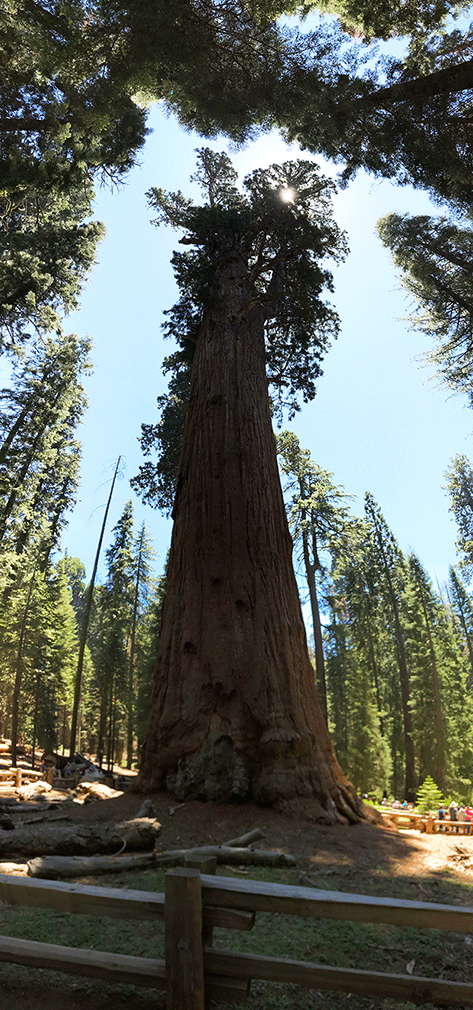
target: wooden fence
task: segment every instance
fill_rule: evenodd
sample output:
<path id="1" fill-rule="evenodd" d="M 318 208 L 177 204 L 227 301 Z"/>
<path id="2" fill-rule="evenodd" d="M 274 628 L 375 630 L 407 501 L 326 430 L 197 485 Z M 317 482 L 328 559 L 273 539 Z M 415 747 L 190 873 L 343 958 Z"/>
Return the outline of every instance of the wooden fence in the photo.
<path id="1" fill-rule="evenodd" d="M 473 1006 L 473 983 L 334 967 L 281 958 L 217 950 L 211 946 L 214 926 L 251 930 L 257 911 L 281 914 L 427 928 L 473 933 L 473 909 L 439 904 L 371 897 L 202 874 L 196 867 L 171 869 L 165 877 L 165 894 L 61 883 L 0 875 L 0 899 L 13 905 L 52 908 L 56 910 L 130 919 L 165 919 L 165 959 L 161 960 L 66 947 L 0 936 L 0 960 L 106 980 L 167 989 L 167 1010 L 204 1010 L 207 1000 L 244 1002 L 251 978 L 296 983 L 302 986 L 421 1003 Z"/>
<path id="2" fill-rule="evenodd" d="M 382 817 L 390 826 L 394 826 L 398 829 L 407 828 L 415 829 L 428 834 L 436 833 L 459 834 L 469 834 L 473 826 L 473 822 L 465 821 L 452 821 L 448 816 L 442 820 L 434 818 L 432 814 L 426 815 L 402 810 L 382 809 L 378 811 Z"/>

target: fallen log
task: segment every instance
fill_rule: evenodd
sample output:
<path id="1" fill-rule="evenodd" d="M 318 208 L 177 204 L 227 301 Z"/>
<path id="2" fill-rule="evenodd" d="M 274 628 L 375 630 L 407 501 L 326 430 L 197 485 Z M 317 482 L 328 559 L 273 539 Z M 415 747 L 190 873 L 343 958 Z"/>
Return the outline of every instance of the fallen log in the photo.
<path id="1" fill-rule="evenodd" d="M 50 808 L 50 801 L 44 802 L 38 801 L 33 804 L 31 803 L 18 801 L 16 795 L 11 797 L 2 795 L 1 804 L 2 809 L 15 814 L 19 813 L 44 812 Z"/>
<path id="2" fill-rule="evenodd" d="M 48 783 L 40 779 L 39 780 L 18 788 L 17 793 L 19 799 L 24 801 L 30 799 L 34 796 L 38 795 L 42 795 L 52 790 L 52 786 Z"/>
<path id="3" fill-rule="evenodd" d="M 155 865 L 155 853 L 153 851 L 145 853 L 111 856 L 104 855 L 88 856 L 41 856 L 28 861 L 27 866 L 29 876 L 34 877 L 53 880 L 75 877 L 79 877 L 105 873 L 115 873 L 124 870 L 137 869 Z"/>
<path id="4" fill-rule="evenodd" d="M 114 789 L 101 782 L 85 781 L 80 781 L 75 789 L 78 794 L 85 794 L 85 803 L 92 801 L 104 800 L 122 796 L 122 792 Z"/>
<path id="5" fill-rule="evenodd" d="M 49 825 L 55 824 L 59 822 L 66 822 L 71 823 L 72 819 L 70 814 L 59 814 L 51 813 L 49 810 L 44 814 L 40 812 L 37 816 L 25 817 L 20 815 L 20 817 L 17 821 L 15 827 L 19 826 L 42 823 L 45 823 Z"/>
<path id="6" fill-rule="evenodd" d="M 235 865 L 296 866 L 296 861 L 294 857 L 285 853 L 263 850 L 252 850 L 248 848 L 239 848 L 226 845 L 218 846 L 209 845 L 191 849 L 169 850 L 162 852 L 156 851 L 156 865 L 174 866 L 185 865 L 186 859 L 201 856 L 215 856 L 218 863 Z"/>
<path id="7" fill-rule="evenodd" d="M 153 847 L 161 826 L 158 821 L 147 818 L 136 819 L 113 825 L 94 824 L 89 826 L 84 824 L 69 826 L 52 824 L 19 826 L 13 831 L 0 833 L 0 856 L 13 853 L 29 857 L 41 855 L 91 855 L 99 853 L 116 853 L 121 850 L 136 851 L 149 850 Z"/>
<path id="8" fill-rule="evenodd" d="M 264 833 L 259 829 L 256 828 L 239 837 L 223 843 L 226 846 L 240 848 L 249 846 L 253 842 L 264 838 Z"/>
<path id="9" fill-rule="evenodd" d="M 0 875 L 17 876 L 27 876 L 27 863 L 0 862 Z"/>

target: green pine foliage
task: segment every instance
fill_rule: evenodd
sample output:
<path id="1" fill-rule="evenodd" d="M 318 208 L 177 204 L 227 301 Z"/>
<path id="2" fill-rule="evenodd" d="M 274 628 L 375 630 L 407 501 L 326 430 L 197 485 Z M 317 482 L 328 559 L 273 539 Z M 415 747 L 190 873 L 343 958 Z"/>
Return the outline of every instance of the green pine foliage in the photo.
<path id="1" fill-rule="evenodd" d="M 15 584 L 21 582 L 24 559 L 34 557 L 41 570 L 45 570 L 52 551 L 57 545 L 66 520 L 66 513 L 74 504 L 79 478 L 80 447 L 74 433 L 85 409 L 86 401 L 80 378 L 90 367 L 88 361 L 89 342 L 70 336 L 53 339 L 49 336 L 36 344 L 28 357 L 15 362 L 11 387 L 0 391 L 0 550 L 2 561 L 0 588 L 5 603 Z"/>
<path id="2" fill-rule="evenodd" d="M 391 249 L 395 265 L 400 268 L 402 285 L 415 302 L 415 311 L 408 317 L 411 325 L 434 338 L 434 348 L 424 356 L 425 362 L 434 366 L 436 376 L 455 392 L 466 394 L 471 402 L 473 397 L 472 374 L 473 357 L 472 324 L 473 313 L 472 280 L 473 231 L 466 227 L 460 228 L 454 220 L 442 217 L 415 216 L 391 214 L 377 222 L 378 233 L 384 245 Z"/>
<path id="3" fill-rule="evenodd" d="M 405 560 L 372 496 L 367 496 L 367 512 L 364 520 L 343 516 L 343 534 L 320 539 L 322 563 L 318 573 L 317 595 L 321 619 L 329 731 L 339 761 L 360 792 L 406 798 L 406 735 L 401 668 L 402 654 L 408 677 L 408 710 L 414 792 L 427 775 L 432 775 L 445 792 L 466 803 L 472 799 L 473 751 L 469 729 L 472 717 L 470 633 L 473 627 L 473 603 L 458 574 L 453 570 L 446 600 L 435 590 L 421 563 L 413 553 Z M 295 484 L 287 506 L 301 524 L 300 503 L 308 507 L 311 497 L 298 499 Z M 321 474 L 305 453 L 303 462 L 314 479 Z M 280 447 L 299 446 L 285 432 Z"/>
<path id="4" fill-rule="evenodd" d="M 123 512 L 112 532 L 112 540 L 106 551 L 107 574 L 104 584 L 95 586 L 87 638 L 92 666 L 81 691 L 82 703 L 81 733 L 84 747 L 110 768 L 116 763 L 125 762 L 130 768 L 138 757 L 138 744 L 149 709 L 151 686 L 150 666 L 154 666 L 158 645 L 158 631 L 153 620 L 155 587 L 153 572 L 154 553 L 145 525 L 136 534 L 133 519 L 133 505 L 130 499 L 125 505 Z M 77 591 L 77 563 L 71 566 L 69 561 L 69 577 Z M 77 610 L 78 623 L 82 622 L 82 605 Z"/>
<path id="5" fill-rule="evenodd" d="M 441 788 L 445 789 L 446 775 L 446 754 L 447 744 L 444 712 L 445 684 L 445 658 L 442 646 L 445 633 L 444 609 L 437 595 L 433 591 L 432 585 L 418 558 L 412 553 L 409 558 L 406 583 L 402 601 L 403 623 L 407 651 L 409 656 L 411 697 L 410 706 L 412 714 L 414 747 L 416 752 L 417 773 L 422 781 L 430 769 Z"/>
<path id="6" fill-rule="evenodd" d="M 60 746 L 64 728 L 69 726 L 73 672 L 77 660 L 78 638 L 76 621 L 65 579 L 56 566 L 43 573 L 37 570 L 30 571 L 23 585 L 12 595 L 8 607 L 3 612 L 0 630 L 2 657 L 1 683 L 2 709 L 2 732 L 9 735 L 15 683 L 18 679 L 18 741 L 33 749 Z"/>
<path id="7" fill-rule="evenodd" d="M 0 350 L 17 351 L 19 346 L 33 336 L 60 329 L 62 317 L 78 307 L 81 288 L 95 260 L 97 244 L 105 234 L 104 224 L 84 220 L 91 214 L 92 187 L 85 183 L 81 187 L 65 194 L 59 191 L 25 192 L 24 188 L 15 196 L 0 193 L 0 213 L 2 224 L 0 231 Z"/>
<path id="8" fill-rule="evenodd" d="M 456 521 L 458 532 L 456 547 L 460 558 L 459 567 L 469 583 L 473 576 L 473 469 L 469 460 L 464 454 L 454 458 L 451 462 L 450 466 L 445 475 L 447 479 L 447 490 L 450 496 L 450 509 Z"/>
<path id="9" fill-rule="evenodd" d="M 180 243 L 194 247 L 189 251 L 173 253 L 172 263 L 181 298 L 168 313 L 164 331 L 178 342 L 181 350 L 165 361 L 165 371 L 172 371 L 168 395 L 159 399 L 163 410 L 157 426 L 144 425 L 141 445 L 146 454 L 157 448 L 159 459 L 143 466 L 131 485 L 151 504 L 172 508 L 192 365 L 191 346 L 198 341 L 203 312 L 216 298 L 216 277 L 223 264 L 237 254 L 251 282 L 252 306 L 259 305 L 264 313 L 268 380 L 277 417 L 287 408 L 290 416 L 299 408 L 300 398 L 306 403 L 316 395 L 316 379 L 322 374 L 321 361 L 339 329 L 339 317 L 323 295 L 333 289 L 333 277 L 324 264 L 329 257 L 338 262 L 347 254 L 346 238 L 332 219 L 331 198 L 335 187 L 311 162 L 300 160 L 254 171 L 243 180 L 243 193 L 235 187 L 236 175 L 228 156 L 203 148 L 197 151 L 197 172 L 193 178 L 200 183 L 205 200 L 203 206 L 195 206 L 180 193 L 166 193 L 154 187 L 148 194 L 150 204 L 157 214 L 154 223 L 185 229 L 185 237 Z M 289 193 L 288 201 L 281 199 L 281 193 Z"/>
<path id="10" fill-rule="evenodd" d="M 430 812 L 436 814 L 440 805 L 443 803 L 443 794 L 430 775 L 425 778 L 417 793 L 417 800 L 416 805 L 420 813 L 425 814 Z"/>
<path id="11" fill-rule="evenodd" d="M 315 8 L 321 12 L 337 15 L 343 28 L 349 33 L 357 36 L 361 35 L 367 43 L 375 38 L 388 39 L 393 36 L 409 36 L 413 38 L 423 37 L 445 24 L 448 15 L 454 15 L 464 5 L 460 3 L 451 3 L 446 0 L 437 0 L 433 3 L 428 0 L 422 0 L 414 4 L 390 0 L 381 0 L 375 4 L 362 0 L 308 0 L 304 0 L 304 10 Z"/>
<path id="12" fill-rule="evenodd" d="M 290 430 L 277 435 L 277 448 L 281 473 L 287 479 L 283 491 L 285 495 L 290 530 L 298 550 L 298 561 L 304 571 L 309 591 L 312 619 L 318 700 L 327 722 L 327 698 L 324 656 L 317 581 L 324 569 L 323 558 L 328 551 L 335 553 L 345 550 L 349 532 L 348 510 L 344 503 L 347 499 L 341 488 L 334 485 L 331 474 L 317 466 L 311 459 L 309 451 L 302 449 L 296 436 Z"/>

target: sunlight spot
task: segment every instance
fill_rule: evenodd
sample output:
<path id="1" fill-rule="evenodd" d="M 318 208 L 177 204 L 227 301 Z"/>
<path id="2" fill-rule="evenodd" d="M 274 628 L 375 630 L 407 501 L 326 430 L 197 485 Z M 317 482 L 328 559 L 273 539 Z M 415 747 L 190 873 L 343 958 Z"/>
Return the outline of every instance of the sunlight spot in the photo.
<path id="1" fill-rule="evenodd" d="M 281 200 L 286 203 L 290 203 L 294 202 L 295 194 L 294 190 L 288 187 L 280 190 L 279 195 Z"/>

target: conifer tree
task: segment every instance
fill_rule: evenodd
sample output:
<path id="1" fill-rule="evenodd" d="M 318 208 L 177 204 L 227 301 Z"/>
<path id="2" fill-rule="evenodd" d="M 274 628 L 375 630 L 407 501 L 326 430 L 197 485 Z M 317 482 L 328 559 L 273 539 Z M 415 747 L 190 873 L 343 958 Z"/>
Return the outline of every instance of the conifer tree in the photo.
<path id="1" fill-rule="evenodd" d="M 314 8 L 322 12 L 336 15 L 347 33 L 357 35 L 362 34 L 365 41 L 370 41 L 374 38 L 381 39 L 389 39 L 393 36 L 408 36 L 413 39 L 423 38 L 444 24 L 448 15 L 455 15 L 457 11 L 462 9 L 463 4 L 441 0 L 432 3 L 428 0 L 421 0 L 414 4 L 405 3 L 400 0 L 379 0 L 375 5 L 367 0 L 305 0 L 303 9 Z"/>
<path id="2" fill-rule="evenodd" d="M 442 789 L 438 787 L 436 783 L 429 774 L 419 788 L 417 796 L 417 805 L 420 813 L 424 814 L 430 812 L 436 815 L 438 808 L 443 801 Z"/>
<path id="3" fill-rule="evenodd" d="M 105 750 L 108 769 L 112 768 L 119 751 L 119 738 L 124 743 L 129 684 L 129 664 L 128 647 L 135 593 L 134 578 L 134 564 L 133 505 L 130 499 L 126 504 L 122 514 L 113 530 L 113 540 L 106 552 L 107 575 L 101 602 L 103 612 L 103 628 L 105 632 L 104 678 L 102 684 L 101 713 L 101 727 L 105 727 Z M 102 740 L 99 740 L 99 749 L 102 754 Z"/>
<path id="4" fill-rule="evenodd" d="M 346 48 L 346 37 L 326 43 L 325 51 L 319 38 L 319 52 L 310 71 L 289 77 L 286 100 L 293 113 L 284 121 L 284 133 L 290 141 L 296 140 L 306 148 L 336 161 L 345 163 L 341 178 L 346 182 L 362 167 L 378 176 L 391 178 L 401 185 L 409 184 L 427 191 L 435 201 L 449 203 L 456 212 L 470 213 L 472 204 L 472 178 L 473 154 L 469 132 L 473 81 L 472 30 L 449 32 L 432 33 L 414 40 L 403 59 L 382 59 L 374 70 L 372 65 L 363 73 L 359 47 Z M 307 63 L 311 59 L 307 46 Z"/>
<path id="5" fill-rule="evenodd" d="M 95 581 L 102 544 L 109 510 L 116 481 L 119 471 L 121 456 L 119 456 L 116 464 L 102 523 L 90 582 L 86 593 L 83 611 L 81 618 L 81 628 L 77 666 L 74 685 L 74 697 L 72 710 L 70 740 L 70 753 L 71 759 L 75 752 L 82 684 L 83 670 L 86 654 L 88 629 L 93 600 Z"/>
<path id="6" fill-rule="evenodd" d="M 157 656 L 159 652 L 159 646 L 162 609 L 166 591 L 168 558 L 163 573 L 150 588 L 150 593 L 148 603 L 141 620 L 141 644 L 137 674 L 136 713 L 137 749 L 140 754 L 145 737 L 149 716 L 149 706 L 153 688 L 153 682 Z"/>
<path id="7" fill-rule="evenodd" d="M 57 564 L 56 568 L 59 574 L 65 576 L 70 594 L 72 605 L 77 618 L 81 615 L 85 591 L 85 582 L 86 570 L 79 558 L 70 556 L 66 550 L 64 555 Z"/>
<path id="8" fill-rule="evenodd" d="M 340 255 L 345 241 L 330 219 L 327 182 L 317 177 L 313 164 L 300 161 L 255 172 L 244 181 L 246 197 L 235 190 L 233 170 L 226 157 L 204 149 L 200 154 L 198 178 L 206 192 L 207 204 L 195 208 L 180 194 L 152 193 L 159 219 L 186 229 L 185 242 L 195 250 L 173 257 L 182 298 L 170 314 L 175 334 L 189 339 L 188 319 L 197 338 L 177 487 L 174 524 L 157 667 L 147 737 L 143 749 L 139 785 L 143 790 L 167 785 L 181 795 L 200 795 L 215 799 L 243 798 L 251 794 L 257 801 L 283 805 L 313 802 L 315 815 L 329 822 L 361 815 L 355 794 L 336 763 L 316 698 L 291 557 L 291 545 L 280 487 L 267 391 L 268 380 L 278 385 L 285 400 L 313 396 L 322 353 L 336 331 L 334 313 L 319 297 L 331 276 L 319 263 L 326 254 Z M 265 337 L 269 373 L 265 369 Z"/>
<path id="9" fill-rule="evenodd" d="M 452 565 L 449 570 L 449 585 L 451 597 L 451 604 L 453 611 L 456 616 L 461 628 L 467 652 L 469 664 L 469 669 L 468 686 L 470 690 L 473 688 L 473 603 L 461 578 Z"/>
<path id="10" fill-rule="evenodd" d="M 393 789 L 396 795 L 402 784 L 392 777 L 393 765 L 391 758 L 394 713 L 400 708 L 400 697 L 392 698 L 393 679 L 390 661 L 392 646 L 388 638 L 369 547 L 369 538 L 365 524 L 360 519 L 352 522 L 349 529 L 350 537 L 334 559 L 326 596 L 332 615 L 332 622 L 325 635 L 330 651 L 327 661 L 330 708 L 329 724 L 337 754 L 336 728 L 342 720 L 346 724 L 343 729 L 346 751 L 346 767 L 363 791 L 372 790 L 375 784 L 382 790 Z M 341 716 L 338 691 L 344 700 Z"/>
<path id="11" fill-rule="evenodd" d="M 281 472 L 289 479 L 282 491 L 291 496 L 288 502 L 289 525 L 295 543 L 300 546 L 300 552 L 308 585 L 312 616 L 318 700 L 326 722 L 327 712 L 325 670 L 320 613 L 316 580 L 317 574 L 323 569 L 321 555 L 327 550 L 340 551 L 347 537 L 348 509 L 343 503 L 348 499 L 340 487 L 333 484 L 332 475 L 318 466 L 311 460 L 309 451 L 301 449 L 297 436 L 287 430 L 277 436 L 277 447 Z"/>
<path id="12" fill-rule="evenodd" d="M 136 693 L 137 661 L 144 644 L 140 641 L 140 628 L 151 590 L 151 570 L 150 565 L 154 555 L 144 521 L 134 543 L 133 570 L 133 598 L 128 635 L 129 642 L 128 655 L 127 721 L 126 744 L 127 768 L 131 768 L 133 758 L 136 715 Z"/>
<path id="13" fill-rule="evenodd" d="M 455 457 L 452 461 L 449 468 L 446 472 L 447 486 L 451 501 L 450 510 L 453 514 L 458 528 L 458 537 L 456 543 L 457 550 L 460 556 L 459 566 L 469 583 L 473 575 L 473 468 L 465 455 Z"/>
<path id="14" fill-rule="evenodd" d="M 445 32 L 445 17 L 463 6 L 455 2 L 356 4 L 350 0 L 321 0 L 320 4 L 262 0 L 250 5 L 232 1 L 171 0 L 164 9 L 161 0 L 115 6 L 96 0 L 78 1 L 59 14 L 55 5 L 8 0 L 0 40 L 3 66 L 10 68 L 2 83 L 0 182 L 3 189 L 18 192 L 22 185 L 68 185 L 96 172 L 119 175 L 131 165 L 145 136 L 145 113 L 138 101 L 163 100 L 183 124 L 209 136 L 224 132 L 238 141 L 274 124 L 306 148 L 346 164 L 345 179 L 361 168 L 428 190 L 467 209 L 471 206 L 472 153 L 469 132 L 470 100 L 472 85 L 471 33 L 459 30 Z M 303 16 L 311 6 L 335 11 L 350 31 L 361 29 L 365 40 L 352 42 L 340 26 L 324 19 L 310 32 L 289 28 L 278 20 L 285 14 Z M 366 41 L 375 36 L 385 39 L 395 33 L 405 36 L 407 53 L 401 58 L 366 59 Z"/>
<path id="15" fill-rule="evenodd" d="M 405 638 L 400 609 L 400 600 L 405 580 L 405 565 L 403 557 L 393 536 L 386 523 L 378 506 L 370 494 L 365 494 L 365 514 L 371 533 L 372 559 L 377 571 L 378 591 L 384 602 L 384 613 L 391 628 L 396 650 L 397 665 L 401 690 L 404 737 L 405 770 L 404 797 L 412 801 L 415 797 L 416 780 L 412 717 L 410 705 L 410 674 L 405 644 Z"/>
<path id="16" fill-rule="evenodd" d="M 57 747 L 63 729 L 64 709 L 70 712 L 72 696 L 72 675 L 77 656 L 78 639 L 76 622 L 64 576 L 59 570 L 49 567 L 44 573 L 36 566 L 29 574 L 29 579 L 16 593 L 1 623 L 0 629 L 3 661 L 1 689 L 10 702 L 11 717 L 12 761 L 16 764 L 16 749 L 20 739 L 32 748 L 33 758 L 37 747 Z"/>
<path id="17" fill-rule="evenodd" d="M 438 639 L 444 610 L 432 587 L 430 580 L 416 555 L 411 554 L 408 559 L 408 576 L 401 604 L 404 612 L 403 626 L 407 651 L 409 658 L 411 696 L 410 706 L 412 714 L 414 744 L 416 751 L 419 778 L 423 779 L 430 769 L 440 788 L 445 791 L 446 779 L 447 732 L 443 707 L 444 689 L 440 660 L 441 656 Z"/>
<path id="18" fill-rule="evenodd" d="M 443 712 L 446 730 L 446 753 L 447 787 L 452 794 L 459 797 L 465 803 L 469 803 L 473 786 L 473 745 L 471 739 L 470 727 L 473 717 L 473 701 L 470 685 L 470 667 L 463 639 L 458 633 L 458 624 L 451 610 L 443 604 L 440 610 L 440 617 L 436 631 L 436 645 L 444 690 L 442 698 Z"/>
<path id="19" fill-rule="evenodd" d="M 36 334 L 41 334 L 60 329 L 63 315 L 78 307 L 78 298 L 84 281 L 94 263 L 97 245 L 105 232 L 104 224 L 84 220 L 92 213 L 91 202 L 94 194 L 90 182 L 85 181 L 80 187 L 66 194 L 59 191 L 27 192 L 23 187 L 16 197 L 0 192 L 0 213 L 2 224 L 0 231 L 0 350 L 18 350 L 18 346 Z"/>
<path id="20" fill-rule="evenodd" d="M 110 61 L 120 30 L 110 9 L 108 18 L 104 4 L 77 0 L 61 12 L 53 2 L 38 3 L 33 0 L 7 0 L 2 13 L 2 28 L 0 34 L 0 52 L 4 69 L 0 91 L 2 113 L 0 120 L 0 188 L 8 194 L 16 194 L 23 188 L 35 192 L 46 187 L 80 185 L 96 170 L 117 177 L 130 168 L 137 149 L 142 145 L 145 134 L 145 113 L 131 97 L 129 87 L 111 71 Z"/>
<path id="21" fill-rule="evenodd" d="M 60 337 L 55 340 L 47 338 L 36 345 L 24 363 L 16 362 L 13 369 L 12 386 L 0 392 L 0 552 L 2 559 L 2 575 L 0 581 L 5 603 L 16 581 L 21 580 L 22 558 L 25 552 L 34 558 L 40 570 L 45 571 L 51 551 L 58 543 L 67 511 L 73 503 L 78 483 L 80 448 L 74 433 L 86 405 L 84 391 L 80 381 L 81 373 L 88 369 L 89 342 L 72 337 Z"/>
<path id="22" fill-rule="evenodd" d="M 456 222 L 444 217 L 437 218 L 391 214 L 378 221 L 377 228 L 383 244 L 391 249 L 395 265 L 401 268 L 401 282 L 409 294 L 415 298 L 416 308 L 409 318 L 412 326 L 434 337 L 435 347 L 425 355 L 425 360 L 434 365 L 438 377 L 456 392 L 464 393 L 473 401 L 472 369 L 473 365 L 473 311 L 472 284 L 473 231 L 466 227 L 460 228 Z"/>

